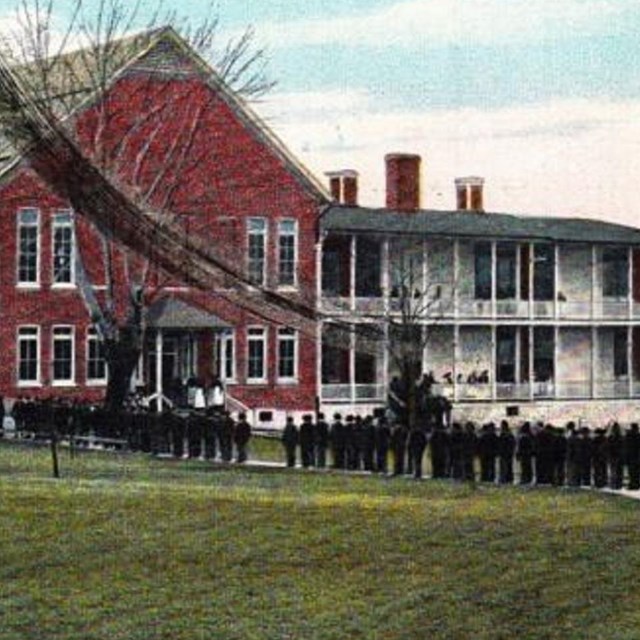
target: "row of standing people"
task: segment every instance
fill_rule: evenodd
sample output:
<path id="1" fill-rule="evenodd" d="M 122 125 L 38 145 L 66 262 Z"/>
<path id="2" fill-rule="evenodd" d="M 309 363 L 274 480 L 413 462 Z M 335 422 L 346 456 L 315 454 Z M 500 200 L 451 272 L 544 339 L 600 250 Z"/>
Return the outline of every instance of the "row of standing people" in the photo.
<path id="1" fill-rule="evenodd" d="M 626 475 L 629 489 L 640 490 L 640 434 L 637 423 L 631 424 L 625 433 L 619 424 L 614 422 L 606 429 L 599 428 L 592 431 L 586 427 L 579 428 L 571 421 L 562 429 L 549 424 L 524 422 L 519 428 L 517 434 L 512 433 L 507 422 L 503 420 L 498 430 L 493 423 L 484 424 L 478 433 L 472 422 L 463 425 L 454 422 L 451 429 L 434 431 L 430 439 L 433 477 L 450 477 L 460 480 L 475 480 L 474 459 L 479 459 L 480 481 L 507 484 L 514 482 L 514 466 L 517 466 L 519 484 L 586 486 L 622 488 Z"/>
<path id="2" fill-rule="evenodd" d="M 414 429 L 409 432 L 400 424 L 392 429 L 386 418 L 369 416 L 364 417 L 348 415 L 343 423 L 341 414 L 335 414 L 330 426 L 325 419 L 324 414 L 319 413 L 316 420 L 309 414 L 304 416 L 299 427 L 292 417 L 287 418 L 281 439 L 285 451 L 286 463 L 289 468 L 295 466 L 298 458 L 303 468 L 315 467 L 322 468 L 326 467 L 330 459 L 332 468 L 354 471 L 358 470 L 382 473 L 387 474 L 389 453 L 393 453 L 393 474 L 400 475 L 406 471 L 418 477 L 422 476 L 422 461 L 427 442 L 427 433 L 422 429 Z"/>
<path id="3" fill-rule="evenodd" d="M 437 427 L 429 430 L 418 427 L 408 430 L 401 422 L 391 426 L 385 418 L 347 416 L 344 423 L 340 414 L 335 415 L 332 423 L 328 424 L 322 413 L 314 421 L 311 415 L 304 416 L 299 426 L 289 417 L 281 436 L 288 467 L 295 466 L 298 454 L 302 467 L 324 467 L 328 465 L 329 451 L 332 468 L 387 473 L 390 455 L 393 475 L 411 474 L 417 478 L 421 478 L 425 453 L 429 449 L 432 477 L 492 483 L 512 484 L 517 476 L 520 484 L 586 486 L 622 488 L 626 477 L 628 489 L 640 490 L 640 434 L 638 425 L 633 422 L 625 432 L 615 421 L 606 429 L 579 428 L 571 421 L 562 429 L 549 424 L 524 422 L 515 434 L 505 420 L 497 427 L 493 422 L 477 427 L 472 421 L 462 425 L 454 421 L 451 428 Z"/>
<path id="4" fill-rule="evenodd" d="M 83 438 L 87 439 L 91 436 L 99 440 L 123 440 L 131 450 L 157 454 L 167 454 L 177 457 L 202 458 L 214 460 L 246 462 L 248 454 L 248 446 L 251 436 L 251 428 L 244 413 L 240 413 L 235 421 L 229 412 L 220 408 L 185 411 L 166 410 L 160 414 L 138 405 L 118 412 L 110 412 L 101 407 L 62 400 L 39 400 L 21 399 L 13 405 L 12 413 L 18 432 L 47 436 L 55 431 L 58 437 Z"/>

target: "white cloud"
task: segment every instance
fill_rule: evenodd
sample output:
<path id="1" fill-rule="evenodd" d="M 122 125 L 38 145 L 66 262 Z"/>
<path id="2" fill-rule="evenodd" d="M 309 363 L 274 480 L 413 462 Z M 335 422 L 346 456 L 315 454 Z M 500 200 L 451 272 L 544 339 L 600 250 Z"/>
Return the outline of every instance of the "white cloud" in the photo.
<path id="1" fill-rule="evenodd" d="M 609 21 L 629 10 L 627 0 L 399 0 L 395 4 L 358 15 L 330 16 L 319 19 L 294 20 L 286 22 L 266 22 L 256 25 L 256 31 L 273 49 L 297 45 L 347 44 L 373 47 L 400 46 L 418 46 L 453 43 L 477 44 L 498 41 L 540 40 L 572 32 L 588 32 L 599 29 Z"/>
<path id="2" fill-rule="evenodd" d="M 377 112 L 372 98 L 360 92 L 345 93 L 338 99 L 333 91 L 324 96 L 320 93 L 277 96 L 266 107 L 272 125 L 294 152 L 320 177 L 326 169 L 355 168 L 361 173 L 361 203 L 373 206 L 384 205 L 384 154 L 395 150 L 422 154 L 424 167 L 424 206 L 445 209 L 454 207 L 453 178 L 465 175 L 482 175 L 487 179 L 486 192 L 487 208 L 495 211 L 588 216 L 640 226 L 640 219 L 637 215 L 637 178 L 640 174 L 640 101 L 558 100 L 543 104 L 495 109 L 410 110 L 399 112 Z"/>

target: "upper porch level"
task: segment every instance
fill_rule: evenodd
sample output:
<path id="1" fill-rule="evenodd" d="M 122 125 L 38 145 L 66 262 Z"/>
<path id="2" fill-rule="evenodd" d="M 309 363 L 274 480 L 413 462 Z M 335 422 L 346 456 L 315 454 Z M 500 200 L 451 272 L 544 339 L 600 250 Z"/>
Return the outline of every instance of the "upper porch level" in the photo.
<path id="1" fill-rule="evenodd" d="M 406 307 L 427 320 L 454 319 L 467 321 L 494 319 L 579 321 L 607 321 L 640 320 L 640 248 L 630 244 L 611 244 L 588 242 L 562 242 L 490 239 L 373 233 L 329 232 L 324 235 L 318 249 L 318 265 L 321 275 L 318 294 L 320 309 L 326 313 L 348 315 L 378 315 L 401 312 Z"/>

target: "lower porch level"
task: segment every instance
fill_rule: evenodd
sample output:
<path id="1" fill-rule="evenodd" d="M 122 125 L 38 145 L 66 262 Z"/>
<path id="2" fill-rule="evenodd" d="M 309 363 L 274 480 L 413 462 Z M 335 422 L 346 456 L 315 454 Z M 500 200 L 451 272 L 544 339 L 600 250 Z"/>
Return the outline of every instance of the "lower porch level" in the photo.
<path id="1" fill-rule="evenodd" d="M 505 417 L 508 408 L 511 413 L 557 415 L 565 413 L 563 406 L 571 406 L 588 419 L 595 419 L 604 412 L 611 418 L 640 409 L 640 327 L 631 325 L 621 326 L 497 325 L 439 325 L 429 328 L 420 357 L 421 371 L 434 381 L 432 392 L 446 396 L 454 405 L 454 416 L 485 415 Z M 360 338 L 356 330 L 347 346 L 337 346 L 331 339 L 323 340 L 320 404 L 328 411 L 341 406 L 343 411 L 365 412 L 386 405 L 390 388 L 397 384 L 400 373 L 395 363 L 394 346 L 387 341 L 381 341 L 376 352 L 369 349 L 358 349 Z"/>

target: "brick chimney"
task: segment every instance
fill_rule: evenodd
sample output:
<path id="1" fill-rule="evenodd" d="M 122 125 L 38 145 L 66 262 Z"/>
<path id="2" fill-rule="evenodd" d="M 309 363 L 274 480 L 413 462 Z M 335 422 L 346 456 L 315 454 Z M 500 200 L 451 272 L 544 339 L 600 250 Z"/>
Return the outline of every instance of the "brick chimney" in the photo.
<path id="1" fill-rule="evenodd" d="M 333 200 L 337 203 L 349 206 L 357 206 L 358 202 L 358 172 L 353 170 L 339 170 L 341 171 L 326 172 L 326 175 L 329 179 L 330 192 Z"/>
<path id="2" fill-rule="evenodd" d="M 417 211 L 421 205 L 421 188 L 420 181 L 421 159 L 419 155 L 399 153 L 393 153 L 385 155 L 386 173 L 386 208 L 408 212 Z"/>
<path id="3" fill-rule="evenodd" d="M 484 179 L 480 177 L 470 176 L 455 179 L 457 210 L 468 210 L 480 212 L 484 211 L 483 193 Z"/>

